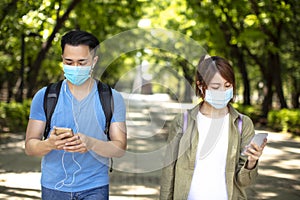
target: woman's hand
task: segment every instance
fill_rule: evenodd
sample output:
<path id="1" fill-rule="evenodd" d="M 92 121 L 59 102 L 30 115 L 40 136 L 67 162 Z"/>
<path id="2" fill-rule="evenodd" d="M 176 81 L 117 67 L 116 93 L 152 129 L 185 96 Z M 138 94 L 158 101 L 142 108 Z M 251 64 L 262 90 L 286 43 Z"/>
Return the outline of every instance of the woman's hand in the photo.
<path id="1" fill-rule="evenodd" d="M 267 143 L 267 139 L 265 139 L 263 144 L 260 146 L 259 146 L 252 142 L 249 147 L 248 147 L 246 152 L 244 154 L 248 156 L 247 165 L 246 163 L 246 168 L 250 170 L 256 167 L 257 162 L 261 156 L 264 148 L 265 147 Z"/>

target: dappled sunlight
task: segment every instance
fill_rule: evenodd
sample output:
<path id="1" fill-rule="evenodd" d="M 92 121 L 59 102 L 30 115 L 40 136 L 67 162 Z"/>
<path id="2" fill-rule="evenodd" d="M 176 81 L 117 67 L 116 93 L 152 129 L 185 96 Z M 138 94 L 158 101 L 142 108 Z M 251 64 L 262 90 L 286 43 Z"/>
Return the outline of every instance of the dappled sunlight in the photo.
<path id="1" fill-rule="evenodd" d="M 260 170 L 260 175 L 267 175 L 278 178 L 291 179 L 296 179 L 297 177 L 297 175 L 291 174 L 282 173 L 278 173 L 278 170 Z"/>
<path id="2" fill-rule="evenodd" d="M 269 199 L 270 197 L 270 199 L 277 196 L 277 194 L 273 192 L 262 192 L 260 193 L 261 197 L 264 197 Z"/>
<path id="3" fill-rule="evenodd" d="M 286 199 L 291 200 L 296 198 L 300 193 L 300 189 L 299 185 L 300 175 L 297 171 L 299 171 L 300 161 L 300 155 L 299 142 L 293 140 L 288 134 L 278 133 L 270 133 L 268 137 L 268 143 L 264 150 L 263 154 L 260 160 L 259 167 L 259 176 L 256 183 L 251 187 L 247 191 L 250 200 L 265 199 L 273 199 L 277 200 Z"/>
<path id="4" fill-rule="evenodd" d="M 287 146 L 282 147 L 282 150 L 285 151 L 297 154 L 300 154 L 300 147 L 299 149 L 300 145 L 297 147 L 292 148 L 294 147 L 285 147 Z"/>
<path id="5" fill-rule="evenodd" d="M 160 178 L 159 177 L 161 172 L 159 171 L 152 172 L 148 173 L 140 174 L 131 173 L 127 173 L 119 171 L 115 171 L 115 172 L 111 174 L 111 180 L 112 184 L 110 186 L 110 199 L 116 200 L 123 199 L 134 199 L 139 200 L 158 199 L 159 191 L 159 182 Z"/>
<path id="6" fill-rule="evenodd" d="M 158 199 L 161 173 L 161 168 L 158 164 L 163 163 L 164 151 L 158 151 L 156 155 L 154 152 L 166 145 L 166 138 L 167 134 L 166 127 L 162 127 L 161 122 L 170 123 L 176 113 L 180 112 L 181 106 L 174 104 L 166 104 L 162 103 L 159 105 L 154 105 L 162 109 L 156 109 L 146 106 L 140 113 L 137 109 L 127 113 L 131 117 L 132 122 L 137 124 L 129 124 L 128 129 L 128 150 L 125 157 L 114 159 L 114 170 L 110 175 L 111 179 L 110 186 L 110 199 L 115 200 L 149 200 Z M 259 175 L 257 181 L 254 185 L 247 189 L 248 199 L 253 200 L 265 199 L 266 200 L 280 200 L 285 199 L 292 200 L 299 196 L 300 190 L 300 174 L 298 173 L 300 164 L 300 153 L 299 142 L 292 139 L 286 134 L 269 132 L 268 143 L 260 160 L 259 167 Z M 26 156 L 24 152 L 24 137 L 19 137 L 16 141 L 1 144 L 0 159 L 1 170 L 0 171 L 0 199 L 15 200 L 40 199 L 40 158 Z M 149 116 L 153 116 L 155 120 L 151 121 Z M 164 109 L 172 110 L 166 113 Z M 11 173 L 13 172 L 28 172 L 26 173 Z M 148 123 L 145 125 L 139 122 Z M 136 103 L 136 107 L 141 106 Z"/>
<path id="7" fill-rule="evenodd" d="M 143 113 L 139 112 L 131 112 L 127 114 L 127 116 L 129 119 L 142 118 L 147 116 Z"/>
<path id="8" fill-rule="evenodd" d="M 36 172 L 37 173 L 34 172 L 30 173 L 12 173 L 0 174 L 0 199 L 13 200 L 19 200 L 36 199 L 40 199 L 40 173 Z"/>
<path id="9" fill-rule="evenodd" d="M 6 173 L 5 176 L 2 174 L 0 174 L 0 181 L 2 186 L 18 188 L 23 188 L 40 189 L 40 185 L 39 183 L 40 181 L 40 177 L 41 173 L 37 172 L 30 172 L 26 173 Z"/>
<path id="10" fill-rule="evenodd" d="M 146 126 L 150 124 L 148 120 L 138 120 L 136 121 L 128 121 L 127 124 L 129 127 L 130 125 L 137 126 Z"/>
<path id="11" fill-rule="evenodd" d="M 119 186 L 117 187 L 121 190 L 120 195 L 121 196 L 125 195 L 126 196 L 130 195 L 131 196 L 141 196 L 154 195 L 158 195 L 158 190 L 153 188 L 147 187 L 143 185 L 133 185 L 131 186 Z"/>

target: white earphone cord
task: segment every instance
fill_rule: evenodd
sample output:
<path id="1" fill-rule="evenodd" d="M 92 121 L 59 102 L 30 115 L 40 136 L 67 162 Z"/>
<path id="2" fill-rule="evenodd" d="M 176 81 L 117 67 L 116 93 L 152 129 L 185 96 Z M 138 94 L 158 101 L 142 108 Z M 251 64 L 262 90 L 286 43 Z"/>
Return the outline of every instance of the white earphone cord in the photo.
<path id="1" fill-rule="evenodd" d="M 55 188 L 55 189 L 59 189 L 63 187 L 64 186 L 71 186 L 75 181 L 75 176 L 82 168 L 80 164 L 76 161 L 74 154 L 74 151 L 72 154 L 72 160 L 76 163 L 79 168 L 79 169 L 75 171 L 72 175 L 72 182 L 68 184 L 65 184 L 65 182 L 68 178 L 67 172 L 64 163 L 64 159 L 66 152 L 65 150 L 62 156 L 62 160 L 61 160 L 63 168 L 65 174 L 65 178 L 62 180 L 56 183 Z M 72 113 L 74 120 L 76 128 L 76 132 L 80 131 L 79 130 L 79 127 L 77 122 L 75 112 L 74 114 L 74 109 L 73 96 L 69 97 L 66 91 L 66 83 L 64 87 L 65 93 L 66 93 L 68 98 L 70 99 L 72 108 Z M 90 85 L 89 86 L 90 88 Z"/>

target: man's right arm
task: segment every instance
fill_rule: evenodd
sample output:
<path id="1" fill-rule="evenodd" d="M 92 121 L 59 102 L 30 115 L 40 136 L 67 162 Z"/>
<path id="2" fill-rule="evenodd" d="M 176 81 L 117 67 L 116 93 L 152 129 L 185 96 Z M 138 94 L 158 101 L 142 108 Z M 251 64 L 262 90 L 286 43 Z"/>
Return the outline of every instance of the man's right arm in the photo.
<path id="1" fill-rule="evenodd" d="M 29 119 L 28 125 L 27 126 L 25 144 L 25 152 L 27 155 L 34 156 L 43 156 L 52 150 L 51 149 L 51 148 L 46 140 L 42 140 L 44 128 L 45 128 L 45 122 L 39 120 L 35 120 Z"/>
<path id="2" fill-rule="evenodd" d="M 25 153 L 30 156 L 43 156 L 50 152 L 51 150 L 55 148 L 48 139 L 46 140 L 42 140 L 43 134 L 45 127 L 45 122 L 38 120 L 29 119 L 28 125 L 27 126 L 25 144 Z"/>
<path id="3" fill-rule="evenodd" d="M 25 149 L 25 153 L 30 156 L 43 156 L 47 154 L 54 149 L 59 150 L 63 149 L 66 141 L 61 139 L 66 136 L 67 133 L 57 136 L 55 135 L 53 130 L 50 132 L 49 137 L 45 140 L 42 139 L 46 123 L 44 121 L 29 119 L 29 120 L 26 132 Z"/>

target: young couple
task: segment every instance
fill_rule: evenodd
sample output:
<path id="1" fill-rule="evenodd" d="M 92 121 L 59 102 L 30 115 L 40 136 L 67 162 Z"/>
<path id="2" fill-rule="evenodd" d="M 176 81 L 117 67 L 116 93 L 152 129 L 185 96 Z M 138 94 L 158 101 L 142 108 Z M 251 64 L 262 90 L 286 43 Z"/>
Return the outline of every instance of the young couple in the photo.
<path id="1" fill-rule="evenodd" d="M 26 132 L 25 151 L 28 156 L 43 156 L 41 168 L 42 172 L 41 183 L 43 200 L 68 199 L 100 200 L 109 198 L 109 185 L 108 164 L 109 158 L 123 156 L 127 146 L 125 104 L 121 94 L 112 88 L 114 109 L 110 127 L 110 141 L 104 133 L 105 125 L 105 115 L 99 99 L 96 81 L 91 77 L 93 69 L 98 59 L 96 52 L 99 42 L 95 36 L 84 31 L 77 30 L 66 33 L 62 38 L 61 42 L 63 69 L 65 79 L 62 83 L 58 100 L 51 119 L 50 130 L 47 139 L 42 139 L 46 125 L 46 117 L 43 106 L 46 87 L 39 90 L 33 98 Z M 245 188 L 254 181 L 257 175 L 258 161 L 266 144 L 266 139 L 262 146 L 258 146 L 252 143 L 242 156 L 242 152 L 254 134 L 254 127 L 249 117 L 243 115 L 241 121 L 240 114 L 229 104 L 234 100 L 236 86 L 232 66 L 224 59 L 218 56 L 202 57 L 197 68 L 196 81 L 196 94 L 204 100 L 193 109 L 188 111 L 187 120 L 187 129 L 183 130 L 183 118 L 181 114 L 176 117 L 170 131 L 168 140 L 170 143 L 166 157 L 169 161 L 162 172 L 160 199 L 246 199 Z M 55 127 L 71 128 L 72 131 L 66 131 L 59 135 L 55 134 Z M 242 122 L 242 128 L 239 132 L 239 121 Z"/>

